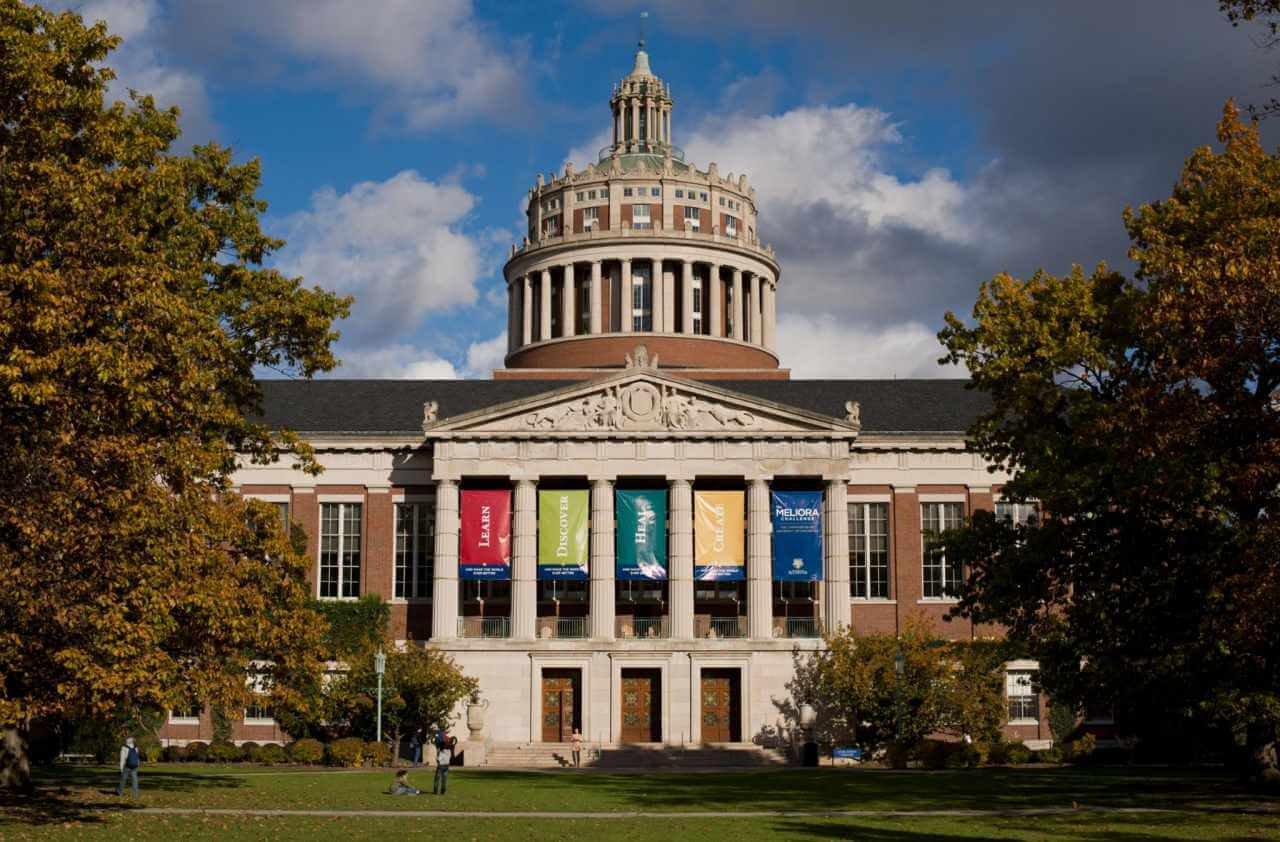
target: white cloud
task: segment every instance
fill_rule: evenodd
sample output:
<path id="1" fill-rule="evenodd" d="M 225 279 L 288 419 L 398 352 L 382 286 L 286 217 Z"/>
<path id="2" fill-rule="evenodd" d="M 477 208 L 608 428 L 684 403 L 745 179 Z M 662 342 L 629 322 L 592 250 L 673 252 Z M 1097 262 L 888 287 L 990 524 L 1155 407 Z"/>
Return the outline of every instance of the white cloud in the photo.
<path id="1" fill-rule="evenodd" d="M 343 194 L 327 187 L 313 194 L 310 209 L 289 216 L 283 221 L 288 244 L 279 257 L 280 268 L 287 273 L 303 275 L 307 283 L 357 297 L 350 317 L 340 326 L 348 345 L 366 347 L 383 343 L 417 327 L 424 316 L 475 302 L 477 298 L 477 282 L 486 269 L 485 249 L 490 247 L 460 229 L 478 200 L 460 185 L 434 183 L 407 169 L 382 182 L 360 182 Z"/>
<path id="2" fill-rule="evenodd" d="M 474 378 L 488 378 L 494 369 L 502 368 L 507 350 L 507 335 L 505 331 L 491 339 L 471 344 L 468 349 L 467 360 L 464 372 L 466 376 Z"/>
<path id="3" fill-rule="evenodd" d="M 583 169 L 589 164 L 598 162 L 599 153 L 602 148 L 611 144 L 612 140 L 611 130 L 607 129 L 601 131 L 583 143 L 570 149 L 563 161 L 571 163 L 579 170 Z M 560 170 L 563 171 L 563 162 Z"/>
<path id="4" fill-rule="evenodd" d="M 94 0 L 79 6 L 68 6 L 81 14 L 86 23 L 105 21 L 110 32 L 123 38 L 119 47 L 107 56 L 105 63 L 115 71 L 117 76 L 108 89 L 108 99 L 129 102 L 129 88 L 153 96 L 159 107 L 178 106 L 181 110 L 180 124 L 185 145 L 210 140 L 216 130 L 204 81 L 198 76 L 174 66 L 165 60 L 158 45 L 161 11 L 158 0 Z"/>
<path id="5" fill-rule="evenodd" d="M 859 328 L 841 322 L 830 316 L 809 317 L 794 315 L 781 316 L 778 325 L 778 344 L 783 366 L 790 367 L 795 378 L 859 378 L 966 377 L 964 368 L 938 365 L 936 360 L 944 354 L 934 332 L 918 321 L 876 328 Z"/>
<path id="6" fill-rule="evenodd" d="M 457 379 L 458 374 L 453 364 L 430 351 L 407 343 L 402 343 L 367 349 L 349 349 L 341 346 L 336 350 L 342 364 L 327 376 L 341 378 L 424 379 Z"/>

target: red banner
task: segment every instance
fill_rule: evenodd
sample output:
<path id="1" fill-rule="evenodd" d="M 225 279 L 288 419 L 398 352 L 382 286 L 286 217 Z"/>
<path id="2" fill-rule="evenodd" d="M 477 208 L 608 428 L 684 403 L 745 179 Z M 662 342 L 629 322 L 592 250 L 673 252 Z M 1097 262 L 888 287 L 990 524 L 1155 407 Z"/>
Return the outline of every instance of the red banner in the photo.
<path id="1" fill-rule="evenodd" d="M 511 544 L 511 492 L 507 490 L 462 490 L 461 495 L 459 561 L 459 578 L 467 579 L 506 580 L 510 578 Z"/>

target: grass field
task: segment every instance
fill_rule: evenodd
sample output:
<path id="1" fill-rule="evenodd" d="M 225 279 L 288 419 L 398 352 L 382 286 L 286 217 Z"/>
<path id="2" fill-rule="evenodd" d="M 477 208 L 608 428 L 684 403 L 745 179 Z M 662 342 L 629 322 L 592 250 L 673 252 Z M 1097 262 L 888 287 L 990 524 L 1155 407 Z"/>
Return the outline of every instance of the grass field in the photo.
<path id="1" fill-rule="evenodd" d="M 1065 807 L 1070 813 L 1041 816 L 689 816 L 590 818 L 435 816 L 290 816 L 141 814 L 114 795 L 115 770 L 89 767 L 39 770 L 37 798 L 0 801 L 0 839 L 315 839 L 318 833 L 341 839 L 428 835 L 467 840 L 618 839 L 671 841 L 688 838 L 750 840 L 915 839 L 930 842 L 965 839 L 1280 839 L 1280 802 L 1241 789 L 1226 775 L 1204 770 L 1132 769 L 999 769 L 946 772 L 902 772 L 833 769 L 649 774 L 452 770 L 448 797 L 391 797 L 383 794 L 392 776 L 386 771 L 341 771 L 157 765 L 143 768 L 141 806 L 205 809 L 552 812 L 762 812 L 1004 810 Z M 1140 814 L 1095 812 L 1095 808 L 1140 808 L 1167 811 Z M 411 773 L 413 783 L 430 788 L 430 769 Z"/>

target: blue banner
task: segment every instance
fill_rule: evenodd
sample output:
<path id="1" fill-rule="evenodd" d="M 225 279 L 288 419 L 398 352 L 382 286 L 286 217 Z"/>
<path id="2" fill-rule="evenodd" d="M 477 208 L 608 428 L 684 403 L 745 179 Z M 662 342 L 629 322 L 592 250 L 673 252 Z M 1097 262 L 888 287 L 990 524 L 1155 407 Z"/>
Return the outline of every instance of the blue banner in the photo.
<path id="1" fill-rule="evenodd" d="M 667 555 L 666 524 L 667 490 L 616 490 L 616 579 L 623 581 L 667 580 Z"/>
<path id="2" fill-rule="evenodd" d="M 775 491 L 771 493 L 773 536 L 773 578 L 778 581 L 813 582 L 822 580 L 822 491 Z"/>

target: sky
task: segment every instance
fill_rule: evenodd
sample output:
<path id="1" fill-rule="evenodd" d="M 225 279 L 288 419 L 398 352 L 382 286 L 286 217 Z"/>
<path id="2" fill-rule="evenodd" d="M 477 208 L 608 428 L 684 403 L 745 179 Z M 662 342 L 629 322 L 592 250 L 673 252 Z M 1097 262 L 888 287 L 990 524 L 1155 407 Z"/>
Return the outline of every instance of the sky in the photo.
<path id="1" fill-rule="evenodd" d="M 1280 56 L 1258 48 L 1258 29 L 1232 27 L 1217 11 L 1217 0 L 988 0 L 982 4 L 797 0 L 571 0 L 541 3 L 452 0 L 87 0 L 62 4 L 93 20 L 103 19 L 125 42 L 107 61 L 118 73 L 111 95 L 123 99 L 132 87 L 182 109 L 182 148 L 214 140 L 262 163 L 266 231 L 289 242 L 272 260 L 280 269 L 356 299 L 336 349 L 343 364 L 330 376 L 402 378 L 488 377 L 507 349 L 503 261 L 524 230 L 523 206 L 538 174 L 587 164 L 608 141 L 610 88 L 632 65 L 642 9 L 652 69 L 672 87 L 672 138 L 698 168 L 748 174 L 757 191 L 760 239 L 773 244 L 782 267 L 778 290 L 780 356 L 795 378 L 958 377 L 965 371 L 940 365 L 936 334 L 947 310 L 969 315 L 981 283 L 997 273 L 1067 272 L 1072 264 L 1128 267 L 1122 209 L 1167 197 L 1190 150 L 1211 143 L 1224 101 L 1263 102 Z M 1278 119 L 1263 128 L 1269 147 L 1280 141 Z"/>

